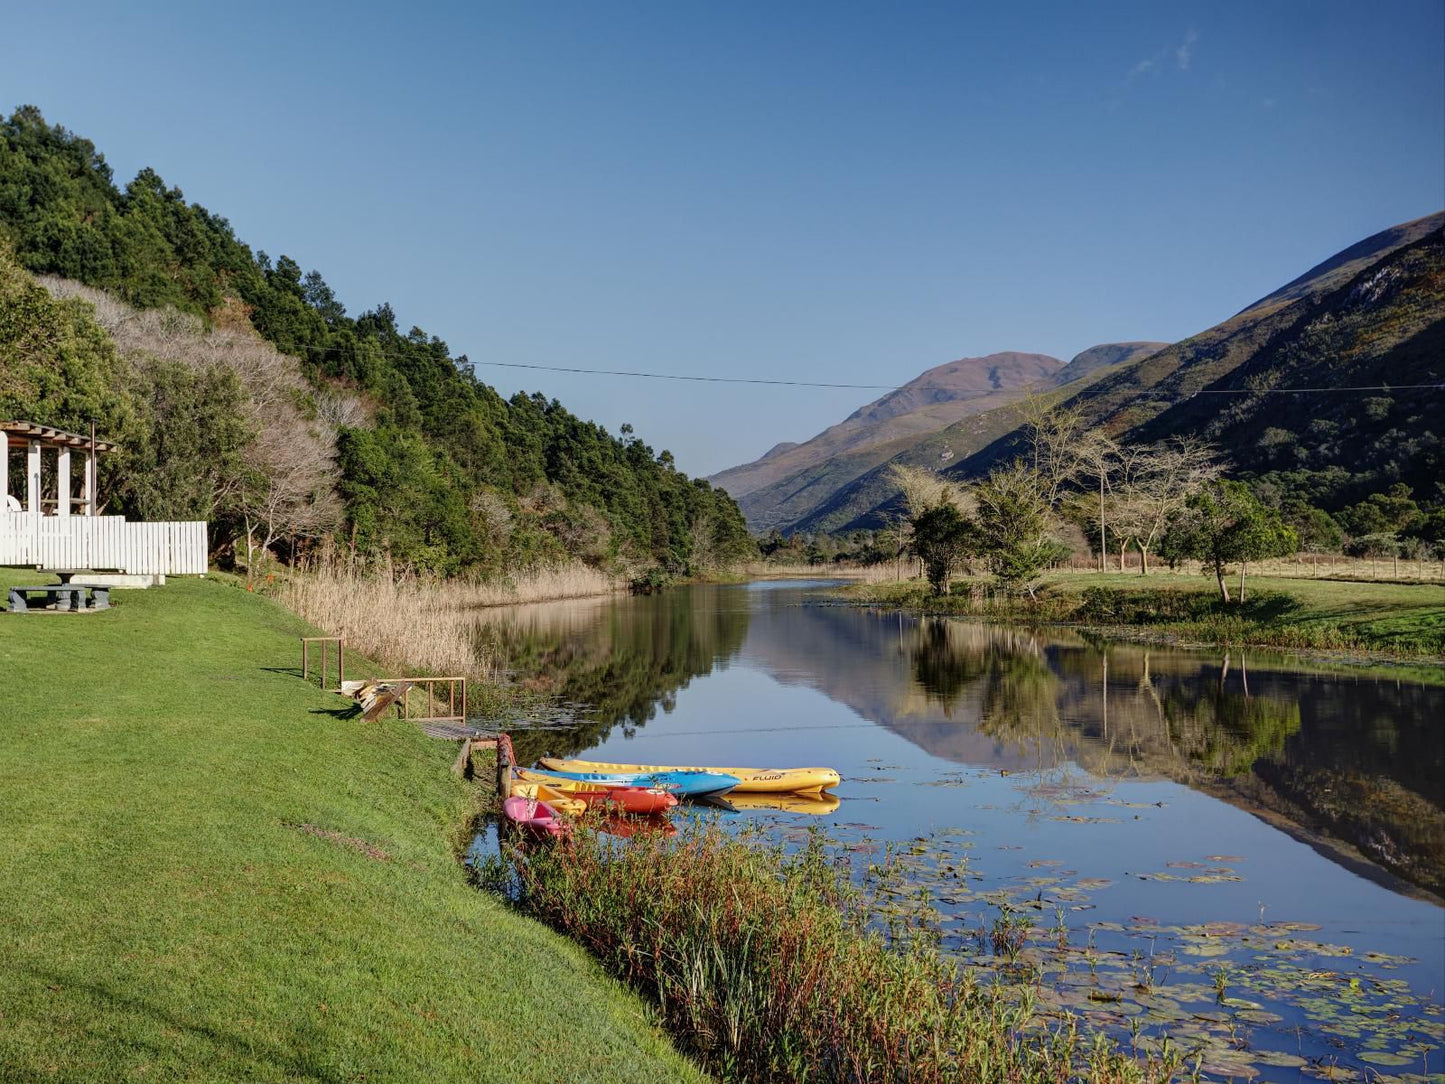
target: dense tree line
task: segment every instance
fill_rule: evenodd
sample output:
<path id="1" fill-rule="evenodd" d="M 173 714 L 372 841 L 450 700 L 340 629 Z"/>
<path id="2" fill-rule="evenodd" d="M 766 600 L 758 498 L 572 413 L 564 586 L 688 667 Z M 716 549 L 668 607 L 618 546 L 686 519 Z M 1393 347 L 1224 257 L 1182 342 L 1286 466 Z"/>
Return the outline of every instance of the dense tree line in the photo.
<path id="1" fill-rule="evenodd" d="M 14 266 L 98 288 L 138 309 L 190 314 L 209 331 L 254 330 L 281 355 L 298 359 L 303 385 L 285 396 L 337 466 L 338 523 L 313 515 L 307 530 L 277 538 L 260 523 L 277 494 L 193 495 L 188 515 L 229 515 L 234 536 L 285 548 L 300 535 L 334 527 L 350 548 L 435 572 L 517 567 L 566 557 L 683 572 L 728 563 L 756 552 L 735 502 L 725 494 L 676 470 L 669 452 L 656 453 L 626 427 L 616 436 L 540 394 L 503 397 L 476 378 L 466 356 L 453 356 L 445 341 L 414 326 L 405 331 L 387 303 L 352 318 L 319 273 L 284 255 L 274 259 L 241 243 L 225 219 L 192 202 L 147 168 L 122 189 L 94 145 L 23 106 L 0 125 L 0 240 L 13 251 Z M 114 465 L 129 481 L 111 489 L 114 501 L 130 513 L 151 513 L 139 490 L 164 490 L 140 468 L 154 430 L 133 419 L 178 398 L 164 387 L 180 380 L 193 417 L 189 440 L 215 440 L 222 455 L 252 453 L 266 433 L 264 419 L 245 416 L 245 387 L 228 388 L 223 368 L 145 364 L 142 385 L 95 387 L 60 404 L 41 396 L 5 398 L 0 386 L 0 411 L 71 428 L 98 416 L 131 457 Z M 325 417 L 338 398 L 360 406 L 339 418 Z M 66 303 L 64 321 L 84 325 L 83 306 Z M 196 427 L 207 409 L 219 413 L 204 436 Z M 67 363 L 57 356 L 46 363 L 59 375 Z M 97 373 L 119 364 L 113 360 L 92 365 Z M 222 433 L 227 416 L 240 430 Z"/>

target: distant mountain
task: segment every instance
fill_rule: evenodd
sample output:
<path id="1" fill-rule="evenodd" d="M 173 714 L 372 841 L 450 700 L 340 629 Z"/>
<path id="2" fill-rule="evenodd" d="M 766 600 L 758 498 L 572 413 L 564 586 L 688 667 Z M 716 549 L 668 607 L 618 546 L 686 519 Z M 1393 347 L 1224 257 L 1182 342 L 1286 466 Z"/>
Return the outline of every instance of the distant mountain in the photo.
<path id="1" fill-rule="evenodd" d="M 1337 253 L 1220 324 L 1177 344 L 1119 343 L 1090 348 L 1031 387 L 1054 402 L 1082 407 L 1088 421 L 1129 442 L 1149 442 L 1176 435 L 1192 435 L 1219 445 L 1237 475 L 1259 479 L 1283 493 L 1334 511 L 1399 481 L 1411 486 L 1419 499 L 1445 500 L 1445 321 L 1445 211 L 1381 231 Z M 1023 451 L 1016 404 L 1021 387 L 975 396 L 953 407 L 959 415 L 948 424 L 834 452 L 750 489 L 738 500 L 752 529 L 837 531 L 881 526 L 898 499 L 889 468 L 895 463 L 931 467 L 961 479 L 975 478 Z M 1385 390 L 1272 392 L 1272 388 Z M 897 392 L 854 414 L 860 419 Z"/>
<path id="2" fill-rule="evenodd" d="M 1067 386 L 1080 387 L 1108 369 L 1166 346 L 1148 341 L 1097 345 L 1065 363 L 1048 355 L 1008 352 L 955 361 L 930 369 L 802 444 L 780 444 L 756 461 L 721 472 L 709 481 L 736 498 L 753 530 L 832 529 L 872 509 L 891 495 L 886 467 L 895 461 L 940 467 L 981 447 L 1017 424 L 1013 406 L 1028 390 L 1049 391 Z"/>
<path id="3" fill-rule="evenodd" d="M 1106 373 L 1067 401 L 1083 408 L 1088 421 L 1127 441 L 1142 443 L 1186 434 L 1214 442 L 1230 460 L 1234 474 L 1270 478 L 1286 491 L 1332 511 L 1398 481 L 1410 485 L 1421 499 L 1445 499 L 1445 394 L 1445 211 L 1380 232 L 1352 246 L 1214 328 Z M 1022 450 L 1023 435 L 1017 428 L 944 468 L 959 478 L 976 477 Z M 845 524 L 858 527 L 878 517 L 875 512 Z"/>
<path id="4" fill-rule="evenodd" d="M 1007 352 L 980 358 L 965 358 L 935 367 L 858 410 L 844 420 L 801 444 L 779 444 L 756 461 L 720 472 L 709 480 L 738 499 L 845 452 L 857 452 L 910 434 L 933 431 L 971 412 L 973 402 L 1000 391 L 1019 388 L 1057 372 L 1064 363 L 1045 355 Z"/>

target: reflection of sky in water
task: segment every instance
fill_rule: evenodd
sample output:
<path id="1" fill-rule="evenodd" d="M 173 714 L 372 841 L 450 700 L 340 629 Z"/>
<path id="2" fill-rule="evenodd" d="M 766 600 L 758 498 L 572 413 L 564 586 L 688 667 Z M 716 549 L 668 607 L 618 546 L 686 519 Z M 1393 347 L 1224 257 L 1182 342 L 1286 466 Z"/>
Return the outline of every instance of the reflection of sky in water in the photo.
<path id="1" fill-rule="evenodd" d="M 1258 923 L 1262 904 L 1267 921 L 1315 921 L 1326 928 L 1314 937 L 1420 958 L 1420 978 L 1445 973 L 1445 929 L 1438 906 L 1399 895 L 1340 867 L 1304 843 L 1231 805 L 1171 781 L 1102 781 L 1075 766 L 1002 774 L 994 769 L 959 769 L 810 688 L 782 685 L 744 660 L 679 692 L 674 709 L 625 738 L 618 732 L 587 755 L 591 759 L 644 763 L 819 765 L 835 766 L 846 780 L 835 792 L 843 801 L 832 821 L 873 826 L 864 833 L 879 839 L 906 839 L 951 827 L 972 831 L 971 868 L 991 880 L 1035 875 L 1029 861 L 1058 858 L 1083 876 L 1110 878 L 1115 885 L 1089 894 L 1096 907 L 1079 918 L 1118 921 L 1145 914 L 1174 925 L 1218 921 Z M 1229 866 L 1243 881 L 1200 885 L 1139 879 L 1181 860 Z M 1118 802 L 1057 803 L 1030 795 L 1031 785 L 1062 778 L 1101 790 Z M 1240 856 L 1243 861 L 1205 862 L 1210 855 Z M 1095 817 L 1105 823 L 1081 823 L 1053 817 Z M 926 786 L 922 783 L 955 778 L 963 785 Z"/>
<path id="2" fill-rule="evenodd" d="M 677 689 L 652 719 L 629 734 L 615 727 L 587 758 L 648 763 L 833 766 L 844 775 L 838 812 L 825 818 L 746 812 L 785 826 L 821 823 L 845 837 L 904 840 L 961 828 L 975 891 L 1011 886 L 1041 876 L 1106 879 L 1066 919 L 1076 929 L 1098 921 L 1128 924 L 1142 916 L 1162 924 L 1302 922 L 1321 925 L 1304 938 L 1416 958 L 1417 963 L 1384 972 L 1359 957 L 1331 960 L 1334 971 L 1407 978 L 1418 994 L 1438 1001 L 1445 982 L 1445 920 L 1438 905 L 1391 891 L 1237 805 L 1261 793 L 1255 775 L 1221 778 L 1216 769 L 1269 758 L 1309 769 L 1391 761 L 1398 735 L 1369 731 L 1382 712 L 1442 700 L 1443 690 L 1304 672 L 1263 654 L 1233 655 L 1226 669 L 1219 653 L 1188 653 L 1121 645 L 1111 650 L 1109 717 L 1105 721 L 1098 651 L 1070 636 L 1018 637 L 997 647 L 998 632 L 950 622 L 937 629 L 897 615 L 826 606 L 800 606 L 797 585 L 766 583 L 742 588 L 704 589 L 592 609 L 581 625 L 616 626 L 618 614 L 689 605 L 708 615 L 747 613 L 740 647 L 720 646 L 712 665 Z M 1410 764 L 1389 784 L 1438 817 L 1439 793 L 1417 779 L 1431 765 Z M 975 897 L 958 903 L 974 928 L 997 912 Z M 1241 878 L 1201 884 L 1167 879 L 1200 873 L 1186 862 Z M 1051 904 L 1035 916 L 1041 926 L 1055 921 Z M 1112 943 L 1126 951 L 1140 946 L 1120 937 Z"/>

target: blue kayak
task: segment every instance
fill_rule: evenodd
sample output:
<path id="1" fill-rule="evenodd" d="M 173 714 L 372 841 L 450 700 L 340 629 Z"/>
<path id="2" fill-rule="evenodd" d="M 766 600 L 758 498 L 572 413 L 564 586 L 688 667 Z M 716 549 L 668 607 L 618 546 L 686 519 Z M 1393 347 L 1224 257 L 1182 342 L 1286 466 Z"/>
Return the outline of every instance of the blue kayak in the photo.
<path id="1" fill-rule="evenodd" d="M 664 772 L 641 774 L 569 772 L 561 771 L 541 771 L 533 769 L 526 772 L 529 777 L 546 777 L 603 787 L 635 787 L 663 789 L 680 797 L 693 798 L 719 797 L 733 790 L 741 782 L 735 775 L 707 772 Z"/>

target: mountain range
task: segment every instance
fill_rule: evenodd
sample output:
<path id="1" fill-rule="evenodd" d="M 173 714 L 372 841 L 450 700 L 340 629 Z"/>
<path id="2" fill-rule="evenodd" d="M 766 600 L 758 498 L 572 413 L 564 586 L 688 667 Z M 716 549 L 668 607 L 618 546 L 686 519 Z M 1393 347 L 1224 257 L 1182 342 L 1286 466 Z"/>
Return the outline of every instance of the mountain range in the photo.
<path id="1" fill-rule="evenodd" d="M 1096 345 L 1066 363 L 1046 355 L 1008 352 L 959 360 L 928 370 L 803 443 L 780 443 L 758 460 L 725 470 L 709 480 L 735 497 L 753 530 L 832 531 L 876 527 L 898 494 L 889 469 L 894 464 L 925 466 L 964 481 L 1019 453 L 1022 439 L 1018 401 L 1029 393 L 1082 409 L 1088 421 L 1122 440 L 1146 442 L 1187 434 L 1216 443 L 1239 475 L 1279 475 L 1322 507 L 1338 506 L 1372 490 L 1403 481 L 1426 499 L 1445 497 L 1431 492 L 1445 465 L 1442 383 L 1445 372 L 1445 211 L 1381 231 L 1337 253 L 1214 327 L 1177 343 L 1125 342 Z M 1335 389 L 1407 386 L 1409 394 L 1350 392 Z M 1288 388 L 1328 389 L 1295 393 Z"/>

